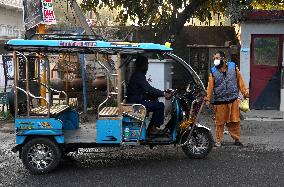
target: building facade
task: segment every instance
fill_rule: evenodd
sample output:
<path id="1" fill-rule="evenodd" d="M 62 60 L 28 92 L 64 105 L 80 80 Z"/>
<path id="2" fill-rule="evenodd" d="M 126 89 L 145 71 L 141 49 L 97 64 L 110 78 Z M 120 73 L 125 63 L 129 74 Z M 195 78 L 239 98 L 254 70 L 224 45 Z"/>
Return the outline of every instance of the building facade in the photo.
<path id="1" fill-rule="evenodd" d="M 13 38 L 19 38 L 21 37 L 24 30 L 23 15 L 23 7 L 22 0 L 0 0 L 0 40 L 2 45 L 5 41 L 5 40 Z"/>
<path id="2" fill-rule="evenodd" d="M 4 45 L 7 40 L 15 38 L 21 38 L 24 31 L 23 14 L 23 5 L 22 0 L 0 0 L 0 76 L 0 92 L 6 91 L 10 89 L 13 83 L 13 82 L 12 78 L 8 79 L 4 76 L 7 72 L 7 71 L 12 72 L 12 64 L 11 57 L 4 55 L 8 52 L 4 50 Z M 5 64 L 6 70 L 5 72 L 3 63 Z"/>
<path id="3" fill-rule="evenodd" d="M 255 11 L 248 14 L 247 19 L 241 23 L 241 35 L 240 66 L 243 75 L 246 83 L 250 91 L 250 109 L 271 109 L 284 111 L 284 91 L 283 87 L 284 67 L 283 47 L 284 25 L 284 11 L 277 11 Z"/>

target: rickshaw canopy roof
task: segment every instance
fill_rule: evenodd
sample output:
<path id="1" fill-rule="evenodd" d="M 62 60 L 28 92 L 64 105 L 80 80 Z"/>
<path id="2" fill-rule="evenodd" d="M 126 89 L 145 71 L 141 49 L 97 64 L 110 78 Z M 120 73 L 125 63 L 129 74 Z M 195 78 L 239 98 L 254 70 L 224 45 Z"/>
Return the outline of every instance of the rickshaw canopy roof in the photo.
<path id="1" fill-rule="evenodd" d="M 15 50 L 23 52 L 69 52 L 92 53 L 97 52 L 113 54 L 120 52 L 123 53 L 133 53 L 154 52 L 169 52 L 173 50 L 173 49 L 164 45 L 151 43 L 142 43 L 120 42 L 113 42 L 94 40 L 81 41 L 73 40 L 32 40 L 16 39 L 12 39 L 5 44 L 5 48 L 9 51 Z"/>

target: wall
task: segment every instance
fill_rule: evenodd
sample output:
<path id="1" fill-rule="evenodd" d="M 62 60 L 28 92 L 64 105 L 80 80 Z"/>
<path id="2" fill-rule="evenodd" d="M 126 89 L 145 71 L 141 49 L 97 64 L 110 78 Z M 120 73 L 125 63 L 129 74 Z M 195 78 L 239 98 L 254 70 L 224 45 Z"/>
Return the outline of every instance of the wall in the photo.
<path id="1" fill-rule="evenodd" d="M 174 53 L 188 62 L 189 57 L 187 45 L 191 45 L 195 44 L 200 45 L 209 45 L 224 46 L 226 41 L 231 41 L 233 45 L 237 45 L 238 43 L 234 27 L 228 26 L 185 26 L 177 37 L 175 42 L 173 46 L 174 50 Z M 165 40 L 155 36 L 152 32 L 146 29 L 144 29 L 137 32 L 134 39 L 139 42 L 152 42 L 164 44 Z"/>
<path id="2" fill-rule="evenodd" d="M 223 27 L 215 26 L 185 26 L 182 30 L 178 36 L 177 34 L 176 40 L 171 47 L 174 49 L 174 53 L 180 57 L 188 63 L 189 61 L 189 49 L 186 45 L 195 45 L 193 44 L 202 45 L 207 45 L 224 46 L 226 41 L 230 41 L 234 45 L 238 44 L 237 36 L 236 38 L 235 28 L 230 26 L 221 26 Z M 160 38 L 153 33 L 149 30 L 145 29 L 141 29 L 134 34 L 133 41 L 140 42 L 151 42 L 165 44 L 165 38 Z M 173 70 L 175 73 L 173 77 L 173 85 L 178 87 L 183 84 L 184 79 L 184 75 L 180 68 L 174 64 Z"/>
<path id="3" fill-rule="evenodd" d="M 18 0 L 13 0 L 15 1 L 9 0 L 4 1 L 0 2 L 0 54 L 4 54 L 8 52 L 4 49 L 4 44 L 8 39 L 15 38 L 20 38 L 24 29 L 23 16 L 23 12 L 22 1 Z"/>
<path id="4" fill-rule="evenodd" d="M 0 38 L 11 37 L 17 37 L 21 36 L 21 30 L 22 32 L 24 28 L 23 25 L 23 17 L 22 15 L 23 13 L 21 9 L 7 9 L 3 7 L 0 7 Z"/>
<path id="5" fill-rule="evenodd" d="M 274 23 L 262 21 L 260 22 L 246 22 L 241 24 L 241 40 L 240 63 L 240 67 L 246 83 L 247 87 L 249 87 L 250 75 L 250 50 L 251 38 L 251 34 L 284 34 L 284 21 L 282 22 L 278 21 L 278 22 L 274 21 Z"/>
<path id="6" fill-rule="evenodd" d="M 1 0 L 0 2 L 0 6 L 4 6 L 10 8 L 22 8 L 23 6 L 23 0 Z"/>

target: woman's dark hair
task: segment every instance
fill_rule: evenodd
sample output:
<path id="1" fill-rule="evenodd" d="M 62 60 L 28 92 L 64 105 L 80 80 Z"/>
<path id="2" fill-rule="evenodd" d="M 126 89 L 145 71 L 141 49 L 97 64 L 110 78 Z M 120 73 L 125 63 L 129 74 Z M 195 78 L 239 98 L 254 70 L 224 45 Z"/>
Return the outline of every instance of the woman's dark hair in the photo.
<path id="1" fill-rule="evenodd" d="M 136 59 L 135 63 L 136 65 L 136 69 L 140 69 L 143 68 L 143 67 L 148 65 L 148 58 L 142 55 L 139 55 Z"/>

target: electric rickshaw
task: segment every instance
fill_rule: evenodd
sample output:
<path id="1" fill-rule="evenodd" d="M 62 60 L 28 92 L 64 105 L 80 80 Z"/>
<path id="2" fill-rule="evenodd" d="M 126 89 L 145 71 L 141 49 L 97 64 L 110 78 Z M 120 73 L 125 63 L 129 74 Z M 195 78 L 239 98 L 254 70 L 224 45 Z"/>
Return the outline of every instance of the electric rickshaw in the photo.
<path id="1" fill-rule="evenodd" d="M 129 147 L 145 145 L 152 147 L 158 145 L 171 145 L 180 147 L 189 158 L 205 158 L 210 152 L 213 146 L 213 140 L 210 129 L 200 124 L 198 119 L 204 105 L 205 89 L 202 82 L 194 70 L 184 61 L 172 53 L 172 48 L 160 44 L 148 43 L 115 42 L 101 41 L 85 37 L 79 38 L 72 37 L 62 38 L 50 37 L 39 40 L 12 39 L 6 43 L 5 48 L 13 54 L 14 70 L 14 85 L 11 91 L 13 110 L 15 117 L 16 145 L 11 151 L 18 152 L 24 166 L 32 173 L 46 173 L 55 169 L 66 154 L 85 148 L 110 147 Z M 171 88 L 166 87 L 173 97 L 167 104 L 167 111 L 165 125 L 170 131 L 167 136 L 148 137 L 147 130 L 151 115 L 142 104 L 126 103 L 128 81 L 135 65 L 135 57 L 140 54 L 148 55 L 149 59 L 153 58 L 155 62 L 163 64 L 171 63 L 170 68 L 177 66 L 185 81 L 177 81 L 172 83 Z M 53 74 L 55 69 L 64 70 L 64 66 L 54 66 L 61 58 L 70 59 L 64 62 L 65 68 L 72 66 L 72 58 L 76 65 L 72 69 L 80 76 L 73 77 L 73 83 L 77 77 L 81 80 L 70 89 L 65 89 L 69 82 L 59 81 L 57 85 L 53 82 L 55 78 Z M 90 76 L 94 82 L 98 78 L 97 74 L 104 74 L 103 84 L 95 86 L 89 83 Z M 92 99 L 97 100 L 94 108 Z M 77 96 L 77 104 L 72 101 Z M 170 70 L 163 74 L 171 74 Z M 154 75 L 158 69 L 154 69 Z M 178 89 L 175 85 L 179 84 Z"/>

